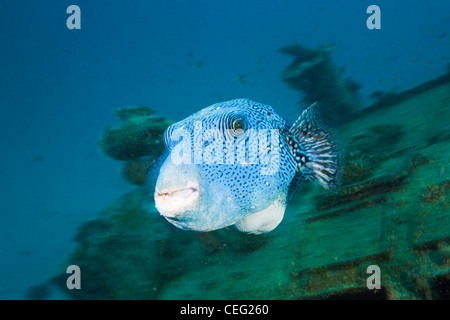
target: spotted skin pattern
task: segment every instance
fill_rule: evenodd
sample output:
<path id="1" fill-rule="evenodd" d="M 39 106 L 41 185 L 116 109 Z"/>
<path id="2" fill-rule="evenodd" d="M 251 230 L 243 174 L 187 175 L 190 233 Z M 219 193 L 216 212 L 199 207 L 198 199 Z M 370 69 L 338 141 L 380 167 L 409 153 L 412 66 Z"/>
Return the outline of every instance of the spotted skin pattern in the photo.
<path id="1" fill-rule="evenodd" d="M 317 181 L 327 189 L 337 190 L 342 172 L 341 153 L 337 144 L 328 130 L 313 127 L 318 124 L 315 107 L 306 110 L 293 127 L 271 107 L 248 99 L 237 99 L 214 104 L 167 128 L 163 136 L 163 141 L 170 154 L 178 152 L 177 147 L 181 143 L 190 148 L 189 163 L 180 163 L 181 172 L 195 172 L 200 182 L 200 205 L 191 211 L 187 211 L 176 218 L 165 218 L 179 228 L 185 230 L 208 231 L 230 226 L 254 213 L 268 208 L 277 198 L 281 198 L 285 207 L 289 188 L 307 179 Z M 173 165 L 170 155 L 159 171 L 162 173 Z M 245 150 L 245 157 L 237 150 Z M 185 133 L 180 139 L 180 131 Z"/>

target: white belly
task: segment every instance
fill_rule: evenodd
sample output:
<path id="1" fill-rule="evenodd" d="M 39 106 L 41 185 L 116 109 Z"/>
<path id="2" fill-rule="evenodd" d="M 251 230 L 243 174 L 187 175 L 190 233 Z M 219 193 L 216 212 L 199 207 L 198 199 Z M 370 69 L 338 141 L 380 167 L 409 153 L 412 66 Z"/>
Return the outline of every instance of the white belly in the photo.
<path id="1" fill-rule="evenodd" d="M 276 228 L 282 220 L 283 218 L 286 206 L 286 193 L 284 192 L 278 196 L 278 197 L 270 206 L 263 210 L 256 212 L 245 218 L 235 223 L 234 227 L 235 226 L 239 231 L 249 233 L 256 234 L 260 234 L 269 232 Z"/>

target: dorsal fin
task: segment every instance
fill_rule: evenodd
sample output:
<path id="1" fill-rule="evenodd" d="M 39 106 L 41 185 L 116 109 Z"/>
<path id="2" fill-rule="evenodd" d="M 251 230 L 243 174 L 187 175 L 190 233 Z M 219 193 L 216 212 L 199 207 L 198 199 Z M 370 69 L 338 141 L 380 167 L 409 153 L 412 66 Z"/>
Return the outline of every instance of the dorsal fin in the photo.
<path id="1" fill-rule="evenodd" d="M 315 103 L 304 110 L 301 115 L 288 131 L 286 139 L 297 164 L 297 171 L 301 172 L 310 180 L 319 182 L 325 188 L 332 191 L 337 192 L 341 184 L 344 163 L 343 154 L 333 131 L 325 127 L 320 120 L 317 103 Z"/>

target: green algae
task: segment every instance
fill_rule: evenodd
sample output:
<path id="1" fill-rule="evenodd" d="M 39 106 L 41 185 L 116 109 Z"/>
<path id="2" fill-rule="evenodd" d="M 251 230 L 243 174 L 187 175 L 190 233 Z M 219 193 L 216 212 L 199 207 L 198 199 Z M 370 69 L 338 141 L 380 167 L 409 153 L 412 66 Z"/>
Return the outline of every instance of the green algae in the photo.
<path id="1" fill-rule="evenodd" d="M 131 107 L 121 108 L 115 111 L 116 116 L 123 121 L 115 126 L 105 128 L 99 143 L 100 148 L 105 154 L 114 159 L 123 161 L 126 160 L 134 160 L 144 156 L 157 157 L 161 155 L 164 150 L 162 139 L 162 135 L 165 129 L 175 121 L 164 117 L 155 116 L 154 111 L 147 107 Z"/>
<path id="2" fill-rule="evenodd" d="M 122 175 L 126 181 L 133 185 L 142 186 L 146 183 L 148 169 L 152 167 L 165 150 L 162 140 L 162 136 L 166 128 L 175 122 L 171 119 L 154 115 L 155 111 L 146 106 L 120 108 L 114 111 L 116 117 L 122 121 L 117 125 L 108 127 L 104 129 L 98 144 L 103 153 L 116 160 L 125 161 L 122 166 Z"/>

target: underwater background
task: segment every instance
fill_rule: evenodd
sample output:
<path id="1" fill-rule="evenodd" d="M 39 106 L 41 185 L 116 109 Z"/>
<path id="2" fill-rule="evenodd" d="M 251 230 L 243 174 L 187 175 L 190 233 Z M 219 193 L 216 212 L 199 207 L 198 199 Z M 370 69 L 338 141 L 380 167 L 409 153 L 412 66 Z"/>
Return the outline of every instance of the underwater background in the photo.
<path id="1" fill-rule="evenodd" d="M 331 287 L 336 291 L 365 286 L 365 267 L 375 263 L 396 276 L 387 277 L 394 289 L 384 288 L 387 298 L 448 298 L 449 243 L 449 154 L 450 110 L 448 78 L 450 59 L 450 4 L 446 1 L 292 1 L 80 1 L 0 2 L 0 135 L 2 151 L 0 161 L 0 299 L 140 298 L 163 299 L 192 298 L 327 298 Z M 324 50 L 334 72 L 322 76 L 349 80 L 344 88 L 358 103 L 338 125 L 348 160 L 342 193 L 329 197 L 312 185 L 301 189 L 288 207 L 285 221 L 272 233 L 260 237 L 243 235 L 227 229 L 207 234 L 184 233 L 167 224 L 157 213 L 144 215 L 139 209 L 143 191 L 123 178 L 123 162 L 108 157 L 99 144 L 107 127 L 120 124 L 114 110 L 129 106 L 148 106 L 159 116 L 177 121 L 213 103 L 243 97 L 270 105 L 292 123 L 307 105 L 308 92 L 285 77 L 289 66 L 295 67 L 294 45 L 316 55 Z M 86 289 L 76 293 L 65 290 L 65 266 L 77 263 L 85 273 Z M 66 28 L 67 6 L 74 4 L 81 8 L 81 31 Z M 381 8 L 381 29 L 368 30 L 366 7 L 374 4 Z M 414 253 L 424 257 L 423 268 L 406 263 L 415 259 Z M 110 284 L 107 280 L 120 273 L 129 276 Z M 413 89 L 434 79 L 441 79 L 417 92 Z M 431 288 L 422 282 L 442 276 Z M 344 281 L 332 284 L 330 271 Z M 415 276 L 413 285 L 407 275 Z"/>

